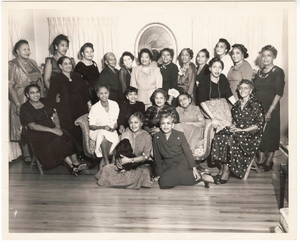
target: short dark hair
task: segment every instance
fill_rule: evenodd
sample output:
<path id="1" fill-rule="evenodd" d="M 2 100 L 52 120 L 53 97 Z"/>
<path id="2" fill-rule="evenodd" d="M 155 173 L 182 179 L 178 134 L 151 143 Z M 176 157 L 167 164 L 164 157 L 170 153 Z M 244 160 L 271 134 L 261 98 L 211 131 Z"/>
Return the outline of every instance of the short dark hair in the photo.
<path id="1" fill-rule="evenodd" d="M 144 48 L 140 50 L 138 57 L 139 63 L 141 63 L 141 57 L 143 53 L 148 53 L 151 60 L 152 60 L 153 56 L 152 52 L 147 48 Z"/>
<path id="2" fill-rule="evenodd" d="M 237 86 L 237 89 L 239 89 L 242 84 L 246 84 L 249 85 L 252 90 L 254 89 L 254 85 L 252 81 L 251 80 L 243 79 L 242 79 Z"/>
<path id="3" fill-rule="evenodd" d="M 18 41 L 15 45 L 13 50 L 13 54 L 16 56 L 17 55 L 17 51 L 20 47 L 21 45 L 25 44 L 29 45 L 28 41 L 24 39 L 22 39 Z"/>
<path id="4" fill-rule="evenodd" d="M 166 102 L 168 100 L 168 96 L 167 92 L 163 89 L 161 88 L 159 88 L 155 90 L 152 94 L 150 98 L 151 101 L 154 106 L 155 104 L 155 98 L 157 94 L 158 93 L 162 93 L 165 98 Z"/>
<path id="5" fill-rule="evenodd" d="M 230 48 L 230 43 L 225 39 L 224 38 L 220 38 L 217 44 L 220 42 L 224 43 L 226 46 L 227 51 L 226 54 L 229 52 L 231 47 Z"/>
<path id="6" fill-rule="evenodd" d="M 263 51 L 268 50 L 272 52 L 275 58 L 277 57 L 278 50 L 277 52 L 277 50 L 274 46 L 270 45 L 268 45 L 264 46 L 261 50 L 261 53 L 262 55 Z"/>
<path id="7" fill-rule="evenodd" d="M 191 99 L 192 102 L 193 100 L 192 96 L 188 93 L 189 92 L 184 91 L 180 93 L 178 97 L 178 103 L 179 101 L 179 97 L 183 95 L 184 95 Z"/>
<path id="8" fill-rule="evenodd" d="M 35 83 L 34 83 L 27 85 L 24 90 L 25 97 L 29 98 L 26 96 L 30 94 L 29 93 L 30 89 L 34 87 L 38 89 L 40 92 L 41 90 L 41 89 L 39 85 Z"/>
<path id="9" fill-rule="evenodd" d="M 69 45 L 69 41 L 68 37 L 62 34 L 61 34 L 57 36 L 56 36 L 52 43 L 53 49 L 55 50 L 56 48 L 54 47 L 59 45 L 61 41 L 66 41 L 67 43 L 67 45 Z"/>
<path id="10" fill-rule="evenodd" d="M 120 59 L 120 64 L 123 65 L 124 65 L 123 58 L 125 56 L 129 56 L 132 60 L 133 62 L 134 60 L 134 55 L 130 52 L 127 51 L 123 52 L 123 53 Z"/>
<path id="11" fill-rule="evenodd" d="M 209 59 L 210 55 L 207 49 L 205 48 L 203 49 L 202 49 L 197 53 L 197 57 L 198 56 L 200 52 L 206 53 L 205 54 L 206 58 Z M 199 64 L 197 60 L 197 58 L 196 59 L 196 65 L 199 66 Z"/>
<path id="12" fill-rule="evenodd" d="M 93 44 L 88 42 L 84 44 L 80 49 L 80 55 L 83 57 L 82 53 L 84 53 L 85 49 L 89 47 L 90 48 L 94 51 Z"/>
<path id="13" fill-rule="evenodd" d="M 162 53 L 165 52 L 165 51 L 170 53 L 171 58 L 173 59 L 174 53 L 173 49 L 167 48 L 165 48 L 160 51 L 160 56 L 162 56 Z"/>
<path id="14" fill-rule="evenodd" d="M 100 82 L 101 83 L 97 83 L 95 86 L 95 92 L 98 93 L 100 89 L 100 88 L 105 87 L 109 92 L 110 90 L 110 86 L 108 84 Z"/>
<path id="15" fill-rule="evenodd" d="M 220 62 L 222 66 L 222 71 L 224 68 L 224 64 L 222 60 L 218 57 L 216 57 L 212 58 L 209 62 L 209 67 L 213 67 L 211 66 L 216 62 Z"/>
<path id="16" fill-rule="evenodd" d="M 232 49 L 230 53 L 230 56 L 232 56 L 233 50 L 235 48 L 239 49 L 242 53 L 245 59 L 246 58 L 250 55 L 246 52 L 248 51 L 246 47 L 242 44 L 234 44 L 232 47 Z"/>
<path id="17" fill-rule="evenodd" d="M 151 60 L 154 61 L 158 61 L 158 60 L 160 56 L 160 55 L 159 51 L 155 49 L 154 50 L 153 48 L 152 53 L 153 54 Z"/>
<path id="18" fill-rule="evenodd" d="M 193 57 L 193 53 L 192 49 L 188 48 L 184 48 L 184 49 L 182 49 L 179 55 L 180 57 L 182 53 L 185 49 L 188 53 L 189 53 L 191 60 Z"/>
<path id="19" fill-rule="evenodd" d="M 60 70 L 61 68 L 58 66 L 60 65 L 64 62 L 65 59 L 69 59 L 71 62 L 71 59 L 67 56 L 61 56 L 57 61 L 57 65 L 59 68 Z"/>
<path id="20" fill-rule="evenodd" d="M 138 89 L 134 87 L 130 86 L 125 90 L 125 92 L 124 93 L 126 97 L 129 93 L 134 92 L 138 94 Z"/>
<path id="21" fill-rule="evenodd" d="M 144 123 L 145 117 L 141 112 L 138 111 L 134 113 L 129 117 L 128 122 L 129 122 L 132 117 L 136 117 L 137 118 L 143 123 Z"/>

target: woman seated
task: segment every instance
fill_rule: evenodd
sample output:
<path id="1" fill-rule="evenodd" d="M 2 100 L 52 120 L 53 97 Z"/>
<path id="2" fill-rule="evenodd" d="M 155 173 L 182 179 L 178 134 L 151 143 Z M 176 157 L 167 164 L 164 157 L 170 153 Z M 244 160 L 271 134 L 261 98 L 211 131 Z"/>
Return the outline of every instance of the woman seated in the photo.
<path id="1" fill-rule="evenodd" d="M 242 178 L 255 155 L 260 144 L 264 123 L 264 111 L 261 102 L 252 96 L 252 92 L 254 87 L 252 82 L 248 80 L 242 80 L 238 86 L 239 93 L 242 98 L 235 103 L 231 111 L 233 119 L 233 124 L 226 127 L 215 135 L 212 146 L 212 150 L 211 154 L 213 162 L 220 162 L 221 168 L 217 175 L 222 185 L 228 181 L 231 172 L 240 178 Z"/>
<path id="2" fill-rule="evenodd" d="M 171 113 L 173 118 L 173 123 L 178 123 L 179 121 L 179 116 L 176 110 L 176 108 L 167 103 L 168 97 L 168 95 L 166 91 L 161 88 L 157 88 L 153 93 L 151 97 L 151 100 L 153 105 L 146 110 L 146 114 L 145 118 L 144 129 L 149 132 L 152 136 L 156 133 L 160 131 L 159 124 L 160 119 L 164 113 Z"/>
<path id="3" fill-rule="evenodd" d="M 81 173 L 86 169 L 86 164 L 78 162 L 77 155 L 76 156 L 77 149 L 72 137 L 64 130 L 60 126 L 60 122 L 57 113 L 50 107 L 46 98 L 40 98 L 40 87 L 35 84 L 31 84 L 26 87 L 24 92 L 28 100 L 20 107 L 20 116 L 22 124 L 28 127 L 27 133 L 31 142 L 36 155 L 42 165 L 44 170 L 49 170 L 66 162 L 71 169 L 71 173 L 76 176 Z"/>
<path id="4" fill-rule="evenodd" d="M 129 189 L 138 189 L 141 187 L 151 187 L 153 183 L 151 180 L 150 171 L 151 167 L 145 163 L 154 164 L 150 156 L 152 148 L 152 138 L 146 131 L 142 129 L 144 119 L 144 115 L 140 112 L 136 112 L 130 116 L 129 121 L 129 127 L 121 136 L 121 141 L 120 143 L 128 139 L 133 150 L 133 156 L 128 157 L 121 153 L 119 158 L 116 154 L 114 163 L 107 165 L 100 170 L 95 176 L 98 181 L 97 183 L 101 186 L 106 187 L 119 187 Z M 131 165 L 136 169 L 128 170 L 122 169 L 127 165 Z M 119 144 L 116 148 L 117 151 Z"/>
<path id="5" fill-rule="evenodd" d="M 88 115 L 90 132 L 90 138 L 96 142 L 95 153 L 98 158 L 103 157 L 100 164 L 101 167 L 105 165 L 109 164 L 109 154 L 112 152 L 119 141 L 117 131 L 117 120 L 119 113 L 119 107 L 117 102 L 108 99 L 110 90 L 108 84 L 98 83 L 95 88 L 99 101 L 93 105 Z"/>
<path id="6" fill-rule="evenodd" d="M 161 131 L 157 133 L 153 137 L 153 145 L 154 159 L 157 168 L 156 172 L 159 178 L 158 180 L 160 188 L 163 189 L 169 188 L 180 185 L 194 185 L 202 181 L 204 181 L 206 188 L 211 181 L 217 184 L 217 179 L 209 175 L 203 174 L 201 175 L 197 169 L 193 156 L 186 139 L 183 133 L 175 130 L 173 130 L 174 124 L 173 118 L 171 114 L 167 112 L 167 114 L 162 115 L 160 122 Z"/>
<path id="7" fill-rule="evenodd" d="M 120 112 L 118 120 L 119 130 L 120 133 L 124 133 L 125 129 L 129 127 L 128 120 L 130 116 L 134 113 L 138 111 L 144 114 L 145 112 L 145 106 L 143 102 L 137 101 L 138 94 L 138 90 L 134 87 L 130 86 L 125 90 L 125 96 L 127 100 L 123 102 L 120 102 Z"/>

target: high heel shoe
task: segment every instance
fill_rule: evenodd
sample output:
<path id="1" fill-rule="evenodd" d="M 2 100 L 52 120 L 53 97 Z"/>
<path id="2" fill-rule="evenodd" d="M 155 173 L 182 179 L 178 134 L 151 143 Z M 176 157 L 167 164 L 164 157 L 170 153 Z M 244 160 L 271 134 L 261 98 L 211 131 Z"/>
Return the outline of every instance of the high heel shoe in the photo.
<path id="1" fill-rule="evenodd" d="M 228 182 L 227 181 L 230 179 L 230 175 L 228 175 L 228 179 L 227 180 L 223 179 L 220 178 L 219 180 L 220 184 L 224 184 Z"/>
<path id="2" fill-rule="evenodd" d="M 265 159 L 262 163 L 256 163 L 258 167 L 263 167 L 266 161 Z"/>
<path id="3" fill-rule="evenodd" d="M 268 165 L 264 164 L 263 167 L 263 172 L 267 172 L 271 170 L 272 170 L 272 168 L 274 164 L 273 160 L 272 162 L 271 160 L 270 165 Z"/>
<path id="4" fill-rule="evenodd" d="M 75 174 L 76 172 L 77 176 L 83 173 L 84 173 L 84 170 L 85 172 L 87 166 L 86 163 L 81 163 L 77 165 L 74 165 L 73 163 L 73 173 L 75 168 Z"/>

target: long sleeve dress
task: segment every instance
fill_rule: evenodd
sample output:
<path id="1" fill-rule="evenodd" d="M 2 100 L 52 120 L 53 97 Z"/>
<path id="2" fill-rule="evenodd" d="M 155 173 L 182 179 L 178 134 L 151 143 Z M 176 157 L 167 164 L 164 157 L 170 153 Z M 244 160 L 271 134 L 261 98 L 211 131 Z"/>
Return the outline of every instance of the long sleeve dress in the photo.
<path id="1" fill-rule="evenodd" d="M 240 98 L 237 90 L 237 86 L 242 79 L 252 80 L 252 76 L 253 72 L 251 65 L 245 59 L 243 62 L 237 65 L 232 66 L 229 71 L 227 77 L 228 80 L 230 85 L 231 90 L 233 94 L 237 101 Z"/>
<path id="2" fill-rule="evenodd" d="M 129 69 L 124 66 L 120 68 L 119 75 L 119 100 L 126 100 L 125 94 L 124 94 L 126 90 L 130 85 L 131 76 L 132 70 L 132 68 Z"/>
<path id="3" fill-rule="evenodd" d="M 173 129 L 167 141 L 165 134 L 161 131 L 157 133 L 153 136 L 153 148 L 154 160 L 156 164 L 157 170 L 157 175 L 160 176 L 159 183 L 160 188 L 163 189 L 169 188 L 181 185 L 195 185 L 202 180 L 195 181 L 193 174 L 192 168 L 196 166 L 193 156 L 187 141 L 183 133 Z"/>
<path id="4" fill-rule="evenodd" d="M 263 73 L 261 68 L 258 72 L 255 77 L 254 84 L 256 92 L 255 93 L 255 97 L 262 102 L 263 107 L 266 113 L 269 109 L 272 103 L 275 96 L 276 95 L 282 96 L 283 94 L 285 84 L 284 77 L 284 71 L 280 68 L 275 66 L 267 73 Z M 260 146 L 260 151 L 266 151 L 273 152 L 279 149 L 280 133 L 280 104 L 279 101 L 271 115 L 271 120 L 267 124 L 263 134 L 262 139 Z"/>
<path id="5" fill-rule="evenodd" d="M 118 119 L 118 126 L 119 126 L 123 125 L 125 129 L 126 128 L 129 127 L 128 121 L 130 116 L 136 112 L 140 112 L 145 115 L 145 106 L 142 102 L 136 101 L 136 103 L 134 104 L 130 104 L 129 101 L 125 101 L 121 103 L 120 104 L 120 111 Z"/>
<path id="6" fill-rule="evenodd" d="M 195 97 L 196 97 L 195 93 L 196 89 L 196 78 L 197 72 L 196 67 L 194 63 L 190 62 L 186 70 L 183 74 L 179 75 L 178 79 L 178 83 L 179 91 L 180 93 L 184 91 L 188 93 L 192 96 L 193 102 L 194 105 L 195 103 Z"/>
<path id="7" fill-rule="evenodd" d="M 209 68 L 208 64 L 205 64 L 200 71 L 200 66 L 197 67 L 196 84 L 198 83 L 198 85 L 196 87 L 196 94 L 195 103 L 198 107 L 200 105 L 199 98 L 199 89 L 200 85 L 199 85 L 201 81 L 204 77 L 205 76 L 210 74 Z"/>
<path id="8" fill-rule="evenodd" d="M 130 189 L 139 189 L 142 187 L 152 187 L 153 182 L 151 180 L 150 175 L 150 171 L 149 166 L 143 165 L 138 166 L 136 169 L 128 171 L 122 172 L 118 172 L 118 167 L 114 164 L 110 164 L 103 167 L 95 176 L 97 180 L 98 185 L 105 187 L 114 187 Z M 144 130 L 139 130 L 138 134 L 134 134 L 129 128 L 121 136 L 121 140 L 128 139 L 130 143 L 134 153 L 136 157 L 140 156 L 144 154 L 149 158 L 151 154 L 152 146 L 152 139 L 150 135 Z"/>
<path id="9" fill-rule="evenodd" d="M 243 177 L 257 150 L 260 144 L 264 123 L 264 110 L 261 102 L 252 96 L 250 96 L 243 109 L 241 109 L 241 103 L 239 99 L 231 109 L 233 119 L 233 123 L 235 123 L 237 128 L 245 129 L 255 125 L 259 127 L 256 131 L 248 132 L 243 131 L 232 133 L 228 126 L 216 134 L 212 143 L 212 152 L 211 150 L 212 161 L 220 161 L 229 165 L 231 171 L 240 178 Z"/>
<path id="10" fill-rule="evenodd" d="M 71 136 L 63 129 L 63 135 L 59 136 L 53 133 L 49 132 L 45 132 L 33 130 L 28 127 L 27 133 L 32 144 L 36 155 L 39 160 L 43 166 L 43 170 L 49 170 L 64 164 L 64 159 L 68 156 L 75 154 L 77 152 L 77 148 Z M 29 101 L 25 102 L 21 107 L 20 113 L 21 119 L 23 125 L 27 125 L 34 122 L 34 123 L 51 128 L 54 128 L 55 126 L 51 118 L 54 114 L 54 110 L 50 106 L 48 100 L 45 98 L 41 98 L 40 101 L 45 106 L 39 109 L 35 109 Z"/>
<path id="11" fill-rule="evenodd" d="M 138 67 L 134 67 L 131 74 L 131 78 L 130 85 L 138 89 L 138 101 L 140 101 L 144 103 L 146 109 L 152 105 L 150 98 L 152 94 L 156 89 L 161 88 L 162 88 L 162 76 L 158 67 L 154 67 L 150 66 L 145 69 L 143 66 L 136 66 Z"/>

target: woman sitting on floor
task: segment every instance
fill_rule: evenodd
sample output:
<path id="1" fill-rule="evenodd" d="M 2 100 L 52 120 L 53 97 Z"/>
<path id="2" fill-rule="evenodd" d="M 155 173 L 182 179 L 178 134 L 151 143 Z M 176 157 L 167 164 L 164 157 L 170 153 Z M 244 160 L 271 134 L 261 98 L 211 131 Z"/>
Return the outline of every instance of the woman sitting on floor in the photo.
<path id="1" fill-rule="evenodd" d="M 112 152 L 119 141 L 117 131 L 117 120 L 119 113 L 119 107 L 117 102 L 108 99 L 110 90 L 109 86 L 106 84 L 100 83 L 96 85 L 95 90 L 99 99 L 97 103 L 93 105 L 88 115 L 90 132 L 90 138 L 96 142 L 95 153 L 98 158 L 103 157 L 100 164 L 101 167 L 105 165 L 109 164 L 109 156 Z"/>
<path id="2" fill-rule="evenodd" d="M 57 113 L 50 107 L 47 98 L 40 98 L 40 87 L 35 84 L 31 84 L 26 87 L 24 92 L 28 100 L 20 107 L 20 116 L 22 124 L 28 127 L 27 133 L 34 149 L 36 156 L 40 161 L 44 170 L 49 170 L 66 162 L 73 172 L 70 172 L 76 176 L 81 173 L 86 169 L 86 164 L 78 162 L 77 155 L 76 156 L 77 149 L 72 137 L 64 130 L 60 126 L 60 122 Z"/>
<path id="3" fill-rule="evenodd" d="M 252 96 L 252 92 L 254 87 L 252 81 L 246 80 L 242 80 L 238 86 L 239 93 L 242 98 L 235 103 L 231 110 L 233 119 L 233 123 L 230 127 L 228 126 L 216 134 L 213 141 L 211 154 L 213 163 L 218 161 L 221 165 L 221 168 L 217 176 L 222 184 L 226 183 L 228 180 L 231 172 L 240 178 L 242 178 L 247 170 L 248 167 L 255 155 L 259 147 L 264 125 L 264 111 L 261 102 Z"/>
<path id="4" fill-rule="evenodd" d="M 156 172 L 159 177 L 158 179 L 159 185 L 161 189 L 165 189 L 181 185 L 194 185 L 202 181 L 205 183 L 205 187 L 209 187 L 208 183 L 213 182 L 217 184 L 216 178 L 215 178 L 210 175 L 202 174 L 201 176 L 197 168 L 193 156 L 186 139 L 183 133 L 173 129 L 174 125 L 173 118 L 172 114 L 168 113 L 163 115 L 162 116 L 160 122 L 161 131 L 157 133 L 153 136 L 153 145 L 154 159 L 157 168 Z"/>
<path id="5" fill-rule="evenodd" d="M 152 176 L 154 176 L 155 170 L 154 163 L 150 157 L 152 146 L 152 138 L 142 127 L 144 119 L 144 115 L 140 112 L 137 112 L 129 117 L 129 129 L 122 133 L 121 138 L 121 142 L 116 146 L 115 163 L 107 165 L 100 170 L 95 176 L 98 181 L 97 183 L 101 186 L 106 187 L 120 187 L 130 189 L 138 189 L 141 187 L 151 187 L 153 182 L 151 181 L 150 172 L 150 166 L 144 164 L 149 162 L 152 166 Z M 125 144 L 129 140 L 128 146 Z M 122 150 L 122 146 L 126 146 Z M 129 154 L 125 152 L 129 150 Z"/>

